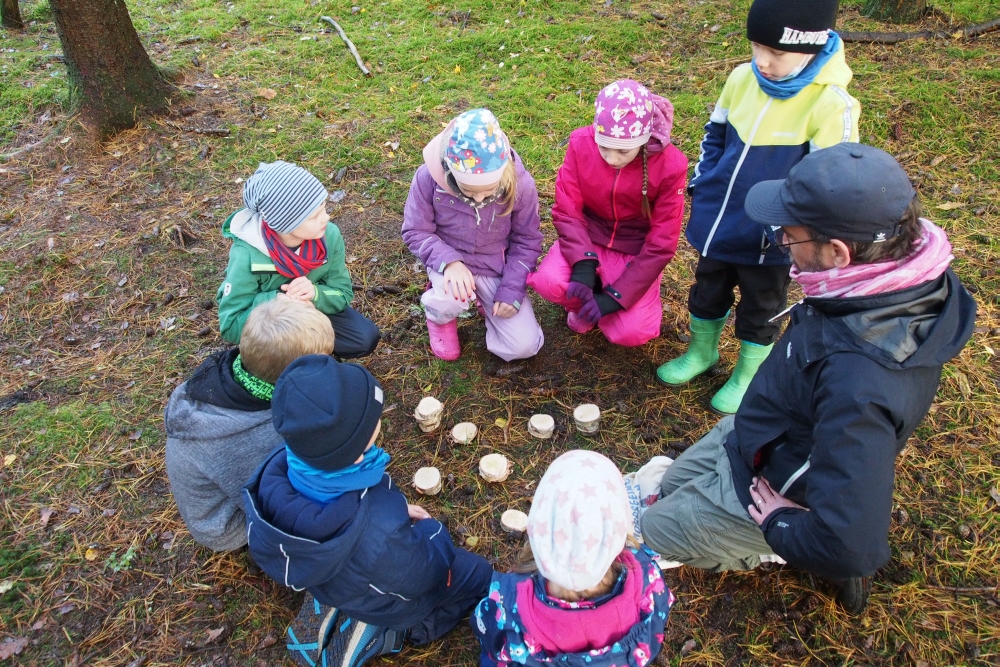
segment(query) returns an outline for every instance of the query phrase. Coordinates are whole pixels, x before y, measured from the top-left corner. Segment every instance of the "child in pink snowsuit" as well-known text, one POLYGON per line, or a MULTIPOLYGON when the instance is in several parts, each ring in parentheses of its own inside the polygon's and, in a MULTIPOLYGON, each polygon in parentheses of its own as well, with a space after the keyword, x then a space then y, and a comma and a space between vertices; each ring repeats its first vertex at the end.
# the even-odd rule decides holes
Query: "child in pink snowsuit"
POLYGON ((611 83, 597 95, 594 124, 576 129, 570 136, 566 157, 557 177, 553 221, 559 236, 537 271, 528 277, 528 284, 544 298, 567 309, 567 324, 575 333, 586 333, 596 324, 610 342, 625 346, 640 346, 659 335, 662 316, 660 291, 661 273, 676 251, 682 219, 688 161, 669 141, 674 109, 667 99, 655 95, 633 79, 611 83))
POLYGON ((420 299, 425 309, 431 350, 439 359, 456 360, 460 354, 456 317, 475 301, 487 324, 486 349, 507 361, 535 356, 545 339, 534 315, 527 293, 526 275, 534 269, 542 247, 537 188, 489 109, 475 109, 461 114, 424 148, 424 164, 416 170, 404 209, 402 239, 427 268, 431 286, 420 299))

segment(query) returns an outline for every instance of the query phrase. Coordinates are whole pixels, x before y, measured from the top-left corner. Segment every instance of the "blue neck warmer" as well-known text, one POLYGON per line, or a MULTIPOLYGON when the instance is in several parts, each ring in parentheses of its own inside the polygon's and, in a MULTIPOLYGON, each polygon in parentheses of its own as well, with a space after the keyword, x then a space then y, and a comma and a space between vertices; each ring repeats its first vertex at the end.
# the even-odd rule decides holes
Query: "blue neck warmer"
POLYGON ((288 467, 288 479, 294 489, 316 503, 327 504, 348 492, 365 489, 376 485, 380 482, 391 457, 380 447, 374 446, 366 451, 362 462, 336 471, 328 471, 312 468, 293 453, 286 445, 286 451, 288 467))
POLYGON ((778 99, 789 99, 797 94, 808 85, 812 83, 819 72, 841 46, 841 40, 838 34, 832 30, 828 32, 830 36, 822 51, 815 56, 798 75, 786 80, 778 81, 767 79, 760 72, 756 64, 755 60, 751 61, 751 66, 760 87, 768 96, 778 99))

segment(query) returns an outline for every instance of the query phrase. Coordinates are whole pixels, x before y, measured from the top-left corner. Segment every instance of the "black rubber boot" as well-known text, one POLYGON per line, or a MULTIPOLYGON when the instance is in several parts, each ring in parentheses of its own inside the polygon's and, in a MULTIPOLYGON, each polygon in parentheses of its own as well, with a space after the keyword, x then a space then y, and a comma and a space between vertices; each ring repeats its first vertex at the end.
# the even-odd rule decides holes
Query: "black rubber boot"
POLYGON ((868 603, 871 591, 871 577, 855 577, 837 582, 840 588, 837 596, 837 600, 845 611, 850 615, 854 616, 859 615, 864 611, 868 603))

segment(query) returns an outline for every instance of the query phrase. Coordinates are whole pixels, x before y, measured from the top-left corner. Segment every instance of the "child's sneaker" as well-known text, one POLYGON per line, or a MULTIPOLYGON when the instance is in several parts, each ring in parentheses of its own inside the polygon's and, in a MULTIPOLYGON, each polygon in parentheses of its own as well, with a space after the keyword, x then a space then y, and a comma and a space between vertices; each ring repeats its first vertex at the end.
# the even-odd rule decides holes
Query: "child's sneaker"
POLYGON ((326 667, 359 667, 372 657, 400 652, 407 633, 372 625, 348 618, 344 618, 335 630, 335 634, 327 638, 327 645, 324 650, 323 663, 326 667))
POLYGON ((319 603, 311 595, 307 594, 300 611, 287 630, 288 639, 287 648, 291 653, 296 664, 302 667, 313 667, 320 662, 322 639, 327 636, 339 614, 337 609, 319 603))
POLYGON ((431 351, 437 357, 443 360, 450 361, 458 360, 460 354, 460 345, 457 330, 457 320, 454 319, 445 324, 436 324, 428 319, 427 324, 431 351))

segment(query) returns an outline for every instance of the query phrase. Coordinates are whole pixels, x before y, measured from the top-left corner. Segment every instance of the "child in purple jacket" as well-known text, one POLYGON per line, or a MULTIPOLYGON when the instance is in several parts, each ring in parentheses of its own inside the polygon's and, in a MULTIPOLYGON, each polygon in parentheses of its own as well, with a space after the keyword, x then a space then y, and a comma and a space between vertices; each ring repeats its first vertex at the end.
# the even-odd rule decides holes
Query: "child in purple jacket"
POLYGON ((474 109, 457 116, 423 151, 425 163, 415 173, 405 207, 401 236, 410 249, 426 266, 431 286, 420 298, 426 313, 431 351, 439 358, 450 361, 460 356, 456 317, 474 302, 486 321, 486 349, 507 361, 535 356, 545 340, 527 295, 526 276, 534 269, 542 248, 538 196, 535 184, 489 109, 474 109))

